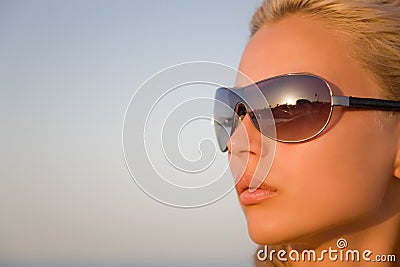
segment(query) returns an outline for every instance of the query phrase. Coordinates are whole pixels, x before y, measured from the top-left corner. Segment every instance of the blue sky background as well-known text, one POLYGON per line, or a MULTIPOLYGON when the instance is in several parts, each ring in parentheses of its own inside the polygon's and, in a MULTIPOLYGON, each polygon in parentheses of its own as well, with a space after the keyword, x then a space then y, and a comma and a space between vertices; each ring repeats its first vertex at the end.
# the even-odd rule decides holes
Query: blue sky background
POLYGON ((0 197, 0 266, 141 266, 145 263, 150 265, 193 266, 250 266, 255 246, 248 238, 245 220, 234 193, 212 205, 197 209, 176 209, 158 203, 143 193, 133 181, 125 165, 121 145, 122 122, 129 100, 143 82, 158 71, 175 64, 197 60, 218 62, 237 67, 243 49, 249 37, 249 21, 260 1, 226 0, 187 1, 183 0, 159 1, 76 1, 10 1, 0 0, 0 197))

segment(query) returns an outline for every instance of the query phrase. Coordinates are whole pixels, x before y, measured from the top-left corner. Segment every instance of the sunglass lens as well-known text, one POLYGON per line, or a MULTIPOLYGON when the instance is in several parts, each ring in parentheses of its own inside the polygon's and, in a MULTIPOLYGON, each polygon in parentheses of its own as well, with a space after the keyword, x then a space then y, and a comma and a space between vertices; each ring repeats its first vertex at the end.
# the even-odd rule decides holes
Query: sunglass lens
MULTIPOLYGON (((270 110, 272 111, 275 125, 277 139, 281 141, 297 142, 311 138, 319 133, 325 126, 329 120, 331 112, 331 97, 329 88, 325 81, 317 77, 309 75, 288 75, 288 76, 272 79, 258 85, 261 90, 268 101, 270 110)), ((263 109, 253 111, 262 132, 271 137, 272 121, 262 119, 270 112, 267 107, 263 109)))
POLYGON ((214 104, 214 115, 213 122, 218 143, 220 148, 224 153, 227 149, 227 143, 230 137, 232 129, 232 124, 233 116, 234 112, 230 105, 230 94, 229 89, 221 88, 217 90, 215 99, 214 104))

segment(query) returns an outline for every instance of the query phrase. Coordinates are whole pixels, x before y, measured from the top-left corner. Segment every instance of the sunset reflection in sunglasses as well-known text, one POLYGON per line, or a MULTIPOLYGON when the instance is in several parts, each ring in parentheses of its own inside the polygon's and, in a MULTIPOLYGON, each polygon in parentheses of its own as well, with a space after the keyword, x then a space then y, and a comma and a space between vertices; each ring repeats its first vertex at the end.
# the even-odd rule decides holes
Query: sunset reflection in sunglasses
POLYGON ((222 151, 226 150, 226 143, 229 139, 229 132, 231 136, 237 126, 235 116, 239 117, 248 114, 254 126, 264 135, 275 140, 287 142, 297 142, 309 139, 313 137, 322 131, 328 122, 330 117, 332 108, 331 101, 331 91, 327 83, 323 79, 311 75, 299 74, 297 75, 287 75, 279 76, 264 80, 252 85, 245 87, 231 90, 222 88, 217 91, 214 113, 215 119, 220 123, 217 123, 216 130, 220 146, 222 151), (255 100, 255 96, 257 91, 261 92, 266 101, 260 106, 260 101, 255 100), (224 127, 224 136, 221 132, 224 127), (221 102, 225 106, 221 108, 221 102))

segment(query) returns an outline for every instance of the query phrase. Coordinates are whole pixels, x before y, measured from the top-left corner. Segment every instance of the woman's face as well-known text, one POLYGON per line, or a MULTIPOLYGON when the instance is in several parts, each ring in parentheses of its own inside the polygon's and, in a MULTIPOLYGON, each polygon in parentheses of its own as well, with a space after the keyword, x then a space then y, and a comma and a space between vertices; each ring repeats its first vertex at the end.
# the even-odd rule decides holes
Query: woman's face
MULTIPOLYGON (((276 143, 275 155, 272 166, 264 182, 264 186, 273 188, 276 192, 271 196, 254 203, 240 201, 247 220, 250 235, 255 242, 261 244, 274 244, 290 242, 301 242, 317 243, 344 233, 355 231, 382 220, 394 204, 392 197, 398 189, 394 185, 398 181, 393 176, 398 143, 397 137, 399 132, 395 118, 391 118, 387 113, 362 110, 347 110, 335 106, 331 121, 322 134, 306 142, 296 143, 276 143)), ((334 95, 341 95, 380 98, 378 86, 371 77, 351 55, 350 40, 346 40, 345 36, 325 27, 323 23, 298 16, 289 16, 273 24, 264 26, 252 37, 245 50, 240 65, 240 71, 246 74, 254 81, 288 73, 308 72, 325 78, 331 84, 334 95)), ((257 131, 246 116, 238 127, 228 143, 229 155, 232 173, 240 173, 244 171, 244 176, 253 174, 263 154, 262 143, 272 142, 257 131)), ((243 188, 237 187, 238 194, 242 193, 243 188)), ((245 86, 238 80, 237 86, 245 86)))

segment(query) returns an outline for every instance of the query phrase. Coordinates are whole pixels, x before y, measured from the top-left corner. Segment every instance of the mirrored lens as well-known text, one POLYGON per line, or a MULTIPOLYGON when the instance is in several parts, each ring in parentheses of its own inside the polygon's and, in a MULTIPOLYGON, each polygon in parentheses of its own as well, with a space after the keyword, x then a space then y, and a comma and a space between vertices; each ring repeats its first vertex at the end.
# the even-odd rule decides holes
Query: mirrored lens
POLYGON ((221 88, 217 90, 214 103, 214 126, 216 135, 220 149, 224 152, 227 150, 227 143, 230 137, 232 129, 233 117, 234 111, 231 105, 231 98, 229 90, 225 88, 221 88))
POLYGON ((265 107, 253 110, 254 116, 257 120, 259 127, 263 134, 268 136, 272 136, 271 125, 275 123, 277 139, 281 141, 297 142, 313 137, 323 130, 329 119, 331 112, 331 96, 329 88, 325 81, 317 77, 309 75, 288 75, 275 78, 262 82, 258 85, 269 103, 269 107, 265 107), (270 121, 268 114, 272 111, 274 122, 270 121))

